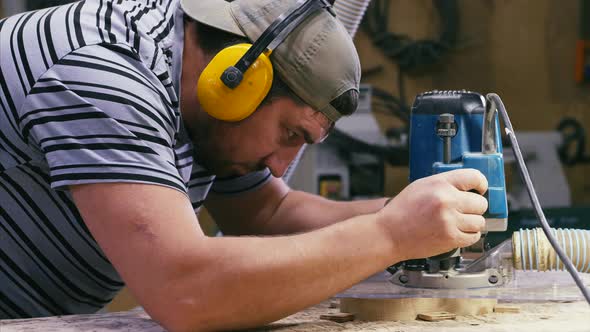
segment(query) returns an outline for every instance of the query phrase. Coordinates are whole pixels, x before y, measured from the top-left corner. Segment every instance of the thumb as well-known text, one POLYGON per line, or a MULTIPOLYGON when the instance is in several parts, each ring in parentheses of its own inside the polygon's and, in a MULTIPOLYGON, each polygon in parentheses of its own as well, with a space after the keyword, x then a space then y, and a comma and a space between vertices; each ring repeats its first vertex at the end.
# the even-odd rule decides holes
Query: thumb
POLYGON ((460 169, 443 173, 447 181, 458 189, 462 191, 467 191, 474 190, 478 192, 483 195, 487 191, 488 187, 488 182, 486 178, 479 170, 473 169, 460 169))
POLYGON ((467 247, 472 245, 479 241, 481 237, 481 232, 473 233, 463 233, 462 231, 460 243, 458 245, 461 247, 467 247))

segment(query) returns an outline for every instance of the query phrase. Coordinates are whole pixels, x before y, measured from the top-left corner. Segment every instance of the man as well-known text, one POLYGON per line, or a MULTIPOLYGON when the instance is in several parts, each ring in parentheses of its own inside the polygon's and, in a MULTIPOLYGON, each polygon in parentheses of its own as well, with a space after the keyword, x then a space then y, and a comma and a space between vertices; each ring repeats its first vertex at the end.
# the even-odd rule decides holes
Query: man
POLYGON ((295 0, 236 0, 230 4, 220 0, 178 0, 140 1, 91 0, 15 16, 0 22, 0 318, 12 318, 94 312, 109 302, 125 283, 153 318, 172 331, 233 329, 265 324, 312 305, 399 261, 412 258, 425 257, 474 243, 479 238, 487 203, 483 197, 467 191, 486 192, 487 180, 477 170, 451 172, 416 181, 384 207, 386 199, 352 202, 335 202, 289 189, 280 177, 303 145, 317 143, 326 137, 340 114, 350 114, 356 107, 360 68, 354 45, 335 17, 325 8, 305 19, 270 56, 276 73, 269 93, 253 114, 238 122, 220 121, 203 110, 196 91, 200 75, 221 48, 247 40, 254 41, 272 22, 298 4, 295 0), (204 203, 227 237, 207 238, 200 229, 195 212, 204 203))

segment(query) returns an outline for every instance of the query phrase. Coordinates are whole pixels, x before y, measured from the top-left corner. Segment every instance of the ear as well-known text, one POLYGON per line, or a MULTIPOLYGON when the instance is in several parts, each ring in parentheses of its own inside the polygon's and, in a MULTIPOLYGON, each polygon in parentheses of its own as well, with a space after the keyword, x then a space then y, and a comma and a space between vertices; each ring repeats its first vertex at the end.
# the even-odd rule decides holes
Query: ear
POLYGON ((336 0, 327 0, 331 5, 335 5, 334 4, 336 0))

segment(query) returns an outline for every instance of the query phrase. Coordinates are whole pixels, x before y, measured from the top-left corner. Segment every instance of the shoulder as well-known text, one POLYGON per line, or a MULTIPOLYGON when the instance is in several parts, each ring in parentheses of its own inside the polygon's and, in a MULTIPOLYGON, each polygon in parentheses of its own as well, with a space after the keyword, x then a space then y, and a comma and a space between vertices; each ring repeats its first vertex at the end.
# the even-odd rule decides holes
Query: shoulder
MULTIPOLYGON (((17 15, 0 21, 0 55, 3 78, 15 83, 11 85, 10 92, 17 105, 42 75, 62 59, 83 49, 97 45, 117 45, 131 50, 137 55, 137 59, 157 75, 163 75, 169 68, 167 58, 169 54, 166 50, 174 45, 176 31, 170 27, 175 25, 175 17, 179 16, 179 0, 138 1, 86 0, 70 4, 17 15)), ((115 52, 110 57, 116 57, 115 52)))
POLYGON ((166 139, 166 146, 172 146, 178 128, 179 116, 177 103, 172 101, 165 84, 169 78, 159 77, 146 66, 128 46, 106 44, 86 46, 72 52, 63 57, 42 75, 37 80, 19 111, 19 121, 23 136, 26 140, 32 128, 40 128, 39 123, 43 117, 49 119, 58 114, 68 117, 69 122, 61 124, 70 124, 74 115, 81 117, 95 116, 102 119, 118 119, 118 124, 129 124, 161 133, 166 139))

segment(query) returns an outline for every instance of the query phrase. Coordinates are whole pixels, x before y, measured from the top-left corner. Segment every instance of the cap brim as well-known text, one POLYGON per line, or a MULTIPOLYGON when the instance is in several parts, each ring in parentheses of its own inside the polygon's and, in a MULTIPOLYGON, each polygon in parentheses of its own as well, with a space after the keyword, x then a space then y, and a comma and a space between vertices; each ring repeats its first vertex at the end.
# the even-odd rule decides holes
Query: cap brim
POLYGON ((201 23, 227 32, 244 37, 247 37, 241 30, 233 18, 230 11, 230 2, 223 0, 181 0, 181 6, 186 15, 201 23))

